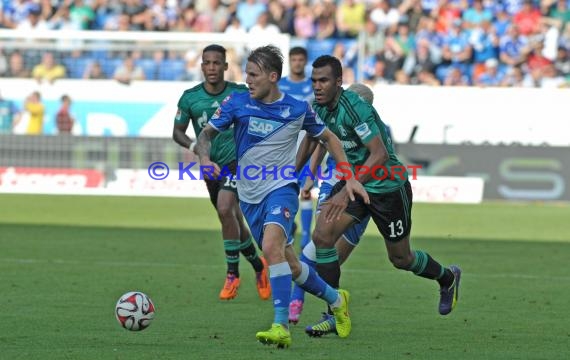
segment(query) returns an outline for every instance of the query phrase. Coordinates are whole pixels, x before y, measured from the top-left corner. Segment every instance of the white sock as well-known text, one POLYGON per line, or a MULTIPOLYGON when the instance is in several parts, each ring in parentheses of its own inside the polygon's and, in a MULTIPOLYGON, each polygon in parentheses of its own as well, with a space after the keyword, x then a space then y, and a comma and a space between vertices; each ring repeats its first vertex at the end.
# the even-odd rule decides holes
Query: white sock
POLYGON ((341 296, 340 293, 339 294, 337 290, 337 295, 338 295, 336 300, 331 304, 329 305, 333 308, 339 308, 341 306, 342 302, 341 296))

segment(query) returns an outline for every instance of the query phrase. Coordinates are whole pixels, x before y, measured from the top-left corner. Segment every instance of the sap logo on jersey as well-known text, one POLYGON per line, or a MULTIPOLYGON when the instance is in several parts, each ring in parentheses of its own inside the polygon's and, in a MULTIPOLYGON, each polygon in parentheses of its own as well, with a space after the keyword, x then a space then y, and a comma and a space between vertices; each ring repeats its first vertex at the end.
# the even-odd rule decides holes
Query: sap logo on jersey
POLYGON ((280 122, 273 121, 266 119, 254 117, 250 117, 248 129, 248 134, 260 137, 265 137, 272 133, 282 125, 280 122))

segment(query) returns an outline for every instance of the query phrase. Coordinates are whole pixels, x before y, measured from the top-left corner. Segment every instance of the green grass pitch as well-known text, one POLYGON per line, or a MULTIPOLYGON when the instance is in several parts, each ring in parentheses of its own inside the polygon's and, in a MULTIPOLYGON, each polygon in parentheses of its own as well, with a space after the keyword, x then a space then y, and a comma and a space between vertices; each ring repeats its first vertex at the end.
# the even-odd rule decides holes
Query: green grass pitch
POLYGON ((570 355, 570 330, 568 326, 570 298, 570 207, 566 205, 487 203, 479 205, 414 204, 412 239, 413 248, 425 250, 444 264, 458 263, 464 271, 459 305, 447 318, 437 314, 438 290, 436 283, 391 268, 383 244, 371 225, 359 247, 343 268, 342 285, 352 293, 353 332, 347 340, 331 336, 319 339, 308 338, 303 331, 304 326, 318 319, 324 307, 320 300, 309 297, 300 325, 292 327, 293 343, 291 349, 279 350, 256 343, 255 332, 269 328, 272 318, 272 303, 259 300, 255 291, 253 271, 245 259, 241 261, 242 285, 239 296, 228 303, 216 299, 224 278, 225 266, 218 222, 208 201, 204 199, 0 195, 0 359, 382 359, 567 359, 570 355), (157 309, 155 320, 146 331, 135 333, 122 329, 113 316, 114 305, 120 295, 131 290, 144 290, 153 300, 157 309))

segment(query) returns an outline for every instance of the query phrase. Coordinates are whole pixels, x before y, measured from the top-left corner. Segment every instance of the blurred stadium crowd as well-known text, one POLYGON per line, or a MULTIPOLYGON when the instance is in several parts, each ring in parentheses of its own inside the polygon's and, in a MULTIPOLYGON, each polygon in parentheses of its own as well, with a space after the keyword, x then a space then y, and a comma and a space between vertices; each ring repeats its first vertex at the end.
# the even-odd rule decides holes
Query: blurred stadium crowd
MULTIPOLYGON (((220 32, 238 37, 248 33, 263 36, 284 32, 293 36, 293 44, 308 48, 310 61, 324 53, 336 55, 344 62, 346 83, 362 80, 370 84, 386 83, 460 86, 567 87, 570 82, 570 1, 538 0, 302 0, 0 0, 0 27, 5 29, 50 30, 220 32), (364 43, 364 59, 358 59, 358 35, 364 43), (365 79, 356 79, 358 63, 365 79)), ((161 80, 200 80, 199 49, 188 51, 130 51, 126 53, 80 50, 50 52, 2 46, 0 50, 0 77, 31 77, 52 81, 59 78, 115 79, 126 83, 134 79, 161 80)), ((243 81, 242 65, 245 48, 230 52, 230 80, 243 81)))

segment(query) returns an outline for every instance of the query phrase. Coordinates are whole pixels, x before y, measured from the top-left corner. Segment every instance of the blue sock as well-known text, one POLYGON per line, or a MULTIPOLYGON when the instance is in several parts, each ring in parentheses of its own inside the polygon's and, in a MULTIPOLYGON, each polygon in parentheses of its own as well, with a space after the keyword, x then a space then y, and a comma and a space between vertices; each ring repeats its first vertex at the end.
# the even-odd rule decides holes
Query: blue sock
POLYGON ((329 304, 333 304, 337 300, 338 296, 337 290, 328 285, 317 273, 315 269, 311 268, 310 266, 305 263, 301 262, 301 266, 302 268, 301 273, 298 278, 294 279, 295 283, 299 285, 302 289, 324 300, 329 304))
POLYGON ((283 324, 288 324, 289 307, 289 300, 291 296, 291 286, 292 276, 290 267, 287 262, 281 263, 269 266, 269 276, 272 293, 274 310, 274 323, 283 324))
POLYGON ((302 302, 304 302, 305 295, 305 291, 298 285, 295 283, 294 282, 292 293, 291 301, 298 300, 302 302))
POLYGON ((308 244, 311 238, 311 227, 313 216, 313 204, 312 200, 303 200, 300 202, 301 214, 300 213, 301 220, 302 234, 301 238, 301 242, 300 244, 302 249, 308 244))
POLYGON ((310 267, 314 269, 316 266, 316 261, 311 259, 306 256, 304 252, 301 252, 299 259, 300 261, 306 263, 310 267))
MULTIPOLYGON (((305 297, 305 292, 300 286, 295 283, 294 282, 291 300, 291 301, 295 300, 299 300, 303 302, 305 297)), ((314 269, 316 264, 317 263, 307 258, 303 252, 301 252, 300 259, 300 261, 305 263, 310 267, 314 269)))

